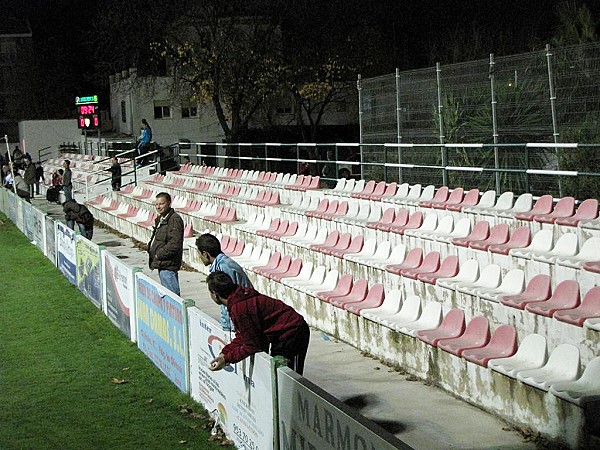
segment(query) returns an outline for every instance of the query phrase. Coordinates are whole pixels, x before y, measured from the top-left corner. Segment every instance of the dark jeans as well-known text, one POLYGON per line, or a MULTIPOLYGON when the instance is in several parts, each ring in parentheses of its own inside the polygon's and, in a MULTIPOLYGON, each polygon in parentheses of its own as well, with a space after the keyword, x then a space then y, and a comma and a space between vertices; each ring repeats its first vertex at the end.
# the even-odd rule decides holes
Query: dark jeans
POLYGON ((294 336, 289 339, 272 345, 270 351, 271 356, 282 356, 288 359, 288 367, 301 375, 303 374, 305 360, 310 339, 310 327, 304 322, 298 329, 294 336))

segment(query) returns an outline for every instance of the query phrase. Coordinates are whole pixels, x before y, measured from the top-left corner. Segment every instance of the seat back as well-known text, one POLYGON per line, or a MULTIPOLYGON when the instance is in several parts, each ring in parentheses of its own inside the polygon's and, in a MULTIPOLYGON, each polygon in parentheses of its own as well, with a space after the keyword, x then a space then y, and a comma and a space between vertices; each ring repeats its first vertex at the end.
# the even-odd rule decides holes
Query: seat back
POLYGON ((550 276, 543 274, 538 274, 531 279, 527 285, 524 292, 528 297, 542 301, 550 298, 552 294, 551 284, 551 280, 550 276))
MULTIPOLYGON (((464 189, 462 188, 455 188, 449 195, 445 202, 446 205, 454 205, 458 204, 462 202, 464 198, 464 189)), ((477 189, 477 196, 478 198, 478 193, 479 191, 477 189)))
POLYGON ((423 260, 423 248, 415 248, 411 250, 406 256, 402 264, 408 268, 413 268, 418 267, 422 264, 423 260))
POLYGON ((530 227, 526 226, 522 226, 515 229, 511 235, 507 243, 511 248, 520 248, 527 247, 531 242, 532 236, 530 227))
POLYGON ((579 206, 575 214, 576 218, 581 220, 588 219, 593 219, 598 217, 599 209, 599 204, 597 199, 585 199, 579 206))
POLYGON ((568 196, 569 197, 564 197, 559 200, 554 207, 552 214, 557 217, 568 217, 574 215, 575 211, 575 198, 568 196))
MULTIPOLYGON (((449 188, 446 186, 441 186, 435 193, 435 194, 431 200, 431 202, 444 202, 448 200, 449 194, 449 188)), ((423 200, 426 201, 428 200, 423 200)))
POLYGON ((409 295, 404 301, 399 311, 395 316, 396 319, 403 322, 409 322, 417 320, 420 315, 421 311, 421 302, 420 298, 416 295, 409 295))
POLYGON ((407 223, 409 219, 409 212, 407 209, 403 208, 399 208, 395 213, 395 217, 391 224, 393 226, 405 226, 407 223))
POLYGON ((378 260, 385 260, 389 258, 391 250, 391 242, 387 241, 383 241, 378 243, 376 250, 373 256, 373 259, 378 260))
POLYGON ((567 308, 576 307, 580 302, 580 287, 578 282, 574 280, 564 280, 556 286, 551 296, 547 301, 557 305, 561 305, 567 308))
POLYGON ((578 238, 577 234, 573 233, 566 233, 561 236, 556 242, 554 246, 551 251, 553 255, 560 256, 572 256, 577 254, 579 247, 578 242, 578 238))
POLYGON ((510 231, 509 224, 502 223, 495 226, 491 229, 490 234, 487 240, 487 242, 495 244, 501 244, 506 243, 509 239, 509 235, 510 231))
POLYGON ((489 238, 490 225, 488 221, 478 221, 473 227, 470 234, 464 239, 471 240, 483 240, 489 238))
POLYGON ((489 342, 490 336, 489 321, 486 317, 482 316, 474 316, 471 320, 467 325, 464 332, 461 337, 471 343, 475 345, 484 345, 489 342))
POLYGON ((530 212, 530 213, 535 215, 538 214, 547 214, 551 212, 553 207, 553 197, 549 194, 545 194, 538 198, 530 212))
POLYGON ((362 235, 358 235, 352 238, 350 243, 346 250, 346 253, 357 253, 361 251, 363 247, 364 243, 364 236, 362 235))
POLYGON ((518 213, 523 212, 532 211, 533 203, 533 195, 530 193, 524 193, 519 196, 516 200, 511 210, 514 213, 518 213))
POLYGON ((543 229, 534 234, 532 240, 530 244, 527 248, 527 250, 536 251, 546 252, 551 250, 553 242, 553 234, 552 230, 543 229))
MULTIPOLYGON (((411 186, 405 198, 407 200, 416 200, 421 198, 422 192, 422 185, 420 184, 415 184, 411 186)), ((425 189, 430 189, 431 193, 431 197, 428 199, 432 198, 435 187, 433 186, 429 186, 425 189)))
POLYGON ((485 266, 481 273, 481 276, 477 280, 475 284, 479 287, 494 289, 500 285, 501 279, 501 269, 499 265, 495 264, 489 264, 485 266))
POLYGON ((382 196, 386 189, 386 182, 384 181, 380 181, 380 182, 376 184, 371 195, 378 196, 382 196))

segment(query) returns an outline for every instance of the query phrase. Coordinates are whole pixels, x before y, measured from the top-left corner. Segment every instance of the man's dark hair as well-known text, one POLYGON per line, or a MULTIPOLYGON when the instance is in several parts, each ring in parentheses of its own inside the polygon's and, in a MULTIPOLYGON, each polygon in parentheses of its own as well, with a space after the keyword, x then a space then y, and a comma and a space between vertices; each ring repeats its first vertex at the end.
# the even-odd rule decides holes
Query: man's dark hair
POLYGON ((222 252, 221 245, 218 239, 213 235, 209 233, 206 233, 199 236, 196 240, 196 246, 200 252, 207 251, 212 257, 216 257, 222 252))
POLYGON ((65 161, 64 159, 64 163, 68 166, 70 166, 71 163, 70 160, 66 159, 65 161))
POLYGON ((226 273, 221 271, 217 271, 209 274, 206 280, 208 287, 209 291, 216 293, 219 297, 224 298, 228 298, 237 286, 233 281, 230 276, 226 273))
POLYGON ((170 194, 166 192, 161 192, 157 194, 155 198, 157 199, 163 197, 161 198, 165 198, 168 202, 170 205, 172 201, 170 194))

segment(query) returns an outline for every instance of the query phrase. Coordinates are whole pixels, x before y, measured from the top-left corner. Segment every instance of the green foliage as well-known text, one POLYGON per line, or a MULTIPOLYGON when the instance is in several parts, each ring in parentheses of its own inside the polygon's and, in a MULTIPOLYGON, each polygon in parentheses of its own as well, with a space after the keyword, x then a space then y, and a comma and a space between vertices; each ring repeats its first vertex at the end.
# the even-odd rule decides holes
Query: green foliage
MULTIPOLYGON (((4 257, 0 260, 0 291, 2 295, 0 303, 0 362, 0 448, 5 449, 43 449, 48 448, 75 449, 160 449, 185 448, 194 449, 223 448, 216 443, 208 442, 209 434, 201 414, 183 414, 181 405, 194 403, 182 393, 130 342, 72 285, 56 269, 4 216, 0 216, 0 249, 4 257)), ((196 411, 203 411, 199 405, 194 405, 196 411)))

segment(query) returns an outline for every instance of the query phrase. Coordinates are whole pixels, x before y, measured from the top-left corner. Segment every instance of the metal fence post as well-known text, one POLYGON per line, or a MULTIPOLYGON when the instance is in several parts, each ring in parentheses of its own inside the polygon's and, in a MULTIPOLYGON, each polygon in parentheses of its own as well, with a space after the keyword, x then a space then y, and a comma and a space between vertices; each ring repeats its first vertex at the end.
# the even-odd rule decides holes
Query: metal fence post
MULTIPOLYGON (((495 94, 495 72, 494 74, 495 66, 494 55, 492 52, 490 55, 490 61, 489 74, 491 94, 492 123, 493 127, 493 140, 494 144, 498 144, 497 116, 497 112, 496 108, 497 102, 495 94)), ((495 188, 497 193, 501 193, 500 178, 500 172, 496 171, 495 174, 495 188)), ((499 168, 499 160, 498 147, 494 145, 494 166, 497 171, 499 168)))
POLYGON ((441 69, 440 64, 438 61, 436 64, 437 98, 438 100, 438 111, 439 133, 439 141, 441 145, 441 153, 443 172, 443 183, 446 187, 448 184, 447 162, 447 148, 443 145, 445 137, 444 134, 443 117, 442 110, 443 106, 442 101, 441 78, 441 69))
MULTIPOLYGON (((395 82, 396 92, 396 111, 397 133, 397 143, 402 143, 401 126, 401 118, 400 95, 400 72, 398 68, 396 68, 395 82)), ((399 145, 397 149, 397 155, 399 165, 402 163, 402 149, 399 145)), ((398 179, 400 184, 403 182, 402 167, 398 167, 398 179)), ((384 147, 385 157, 386 162, 387 160, 387 152, 384 147)), ((387 171, 386 173, 386 183, 387 181, 387 171)))
MULTIPOLYGON (((548 81, 550 101, 552 119, 553 133, 553 137, 554 143, 558 143, 559 137, 556 110, 556 96, 553 83, 552 62, 552 58, 553 54, 550 50, 550 45, 546 43, 546 56, 548 76, 548 81)), ((557 167, 560 171, 560 152, 558 148, 556 148, 555 153, 557 160, 557 167)), ((562 184, 560 176, 558 179, 559 196, 562 197, 562 184)))

